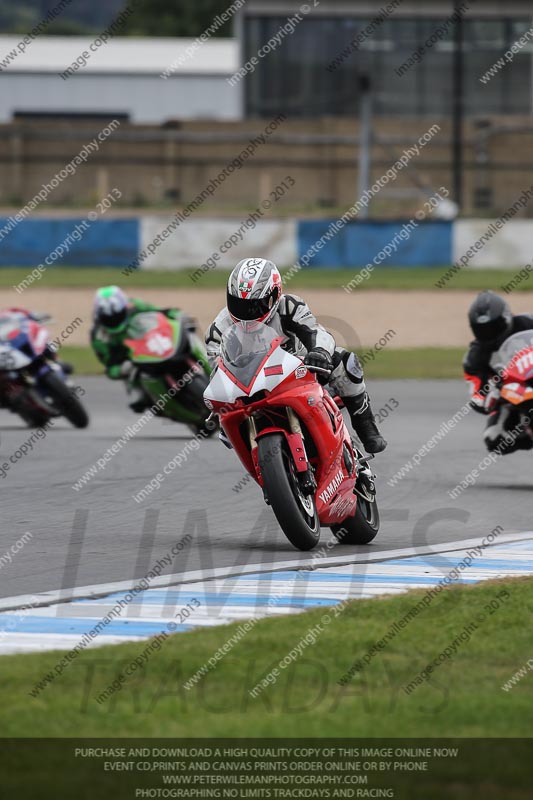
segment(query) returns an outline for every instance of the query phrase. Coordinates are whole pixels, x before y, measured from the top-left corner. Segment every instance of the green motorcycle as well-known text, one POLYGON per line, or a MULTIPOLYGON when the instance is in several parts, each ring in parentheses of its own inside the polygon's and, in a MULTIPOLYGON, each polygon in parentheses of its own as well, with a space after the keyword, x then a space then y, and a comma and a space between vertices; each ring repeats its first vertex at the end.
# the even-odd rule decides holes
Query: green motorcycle
POLYGON ((188 323, 190 318, 176 311, 172 319, 159 311, 144 311, 131 315, 124 337, 124 344, 129 350, 129 358, 136 370, 135 381, 158 408, 158 414, 174 421, 186 424, 195 434, 212 435, 218 426, 211 421, 207 422, 210 413, 204 403, 203 394, 209 383, 211 371, 203 345, 188 323))

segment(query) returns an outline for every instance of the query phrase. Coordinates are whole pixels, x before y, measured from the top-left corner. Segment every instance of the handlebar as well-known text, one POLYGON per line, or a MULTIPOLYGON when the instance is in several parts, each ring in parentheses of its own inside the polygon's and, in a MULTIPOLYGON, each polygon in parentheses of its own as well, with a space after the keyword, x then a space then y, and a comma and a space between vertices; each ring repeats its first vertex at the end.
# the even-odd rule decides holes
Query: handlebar
POLYGON ((325 375, 329 375, 328 376, 332 374, 333 370, 311 365, 306 365, 308 370, 311 372, 318 373, 325 375))

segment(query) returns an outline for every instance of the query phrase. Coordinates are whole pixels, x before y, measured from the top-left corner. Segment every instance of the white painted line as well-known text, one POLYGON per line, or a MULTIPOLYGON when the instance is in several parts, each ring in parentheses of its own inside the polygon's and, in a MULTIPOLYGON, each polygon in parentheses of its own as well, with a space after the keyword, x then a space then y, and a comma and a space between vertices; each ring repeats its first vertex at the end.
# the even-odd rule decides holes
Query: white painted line
MULTIPOLYGON (((55 650, 69 650, 79 643, 79 635, 64 635, 48 634, 44 636, 40 634, 30 634, 14 632, 10 634, 9 640, 2 643, 2 655, 42 652, 49 652, 55 650)), ((145 641, 146 637, 137 637, 105 636, 91 642, 87 645, 87 649, 119 644, 128 644, 145 641)))
MULTIPOLYGON (((342 557, 334 556, 330 558, 307 558, 294 561, 275 562, 268 564, 248 564, 213 569, 206 573, 200 570, 179 574, 163 575, 149 582, 149 589, 162 588, 189 583, 210 581, 220 578, 240 577, 247 574, 276 572, 280 571, 310 569, 315 570, 347 565, 364 564, 400 558, 418 557, 456 551, 479 546, 486 537, 475 538, 431 545, 420 548, 410 548, 354 554, 342 557)), ((14 596, 0 599, 0 611, 14 610, 27 606, 39 607, 68 602, 79 599, 87 599, 103 597, 116 592, 128 591, 139 585, 141 578, 126 581, 98 584, 26 595, 14 596)), ((500 535, 484 549, 507 543, 533 540, 533 531, 500 535)))

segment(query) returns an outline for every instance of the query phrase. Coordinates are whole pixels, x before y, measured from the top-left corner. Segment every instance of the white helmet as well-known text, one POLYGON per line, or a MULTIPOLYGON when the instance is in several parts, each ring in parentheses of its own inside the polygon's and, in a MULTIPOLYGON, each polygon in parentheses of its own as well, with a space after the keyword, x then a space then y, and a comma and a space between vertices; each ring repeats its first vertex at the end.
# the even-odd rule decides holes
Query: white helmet
POLYGON ((227 290, 227 308, 233 320, 247 327, 246 323, 255 322, 268 323, 274 315, 279 305, 282 293, 282 282, 280 272, 273 262, 259 258, 251 258, 240 261, 230 275, 227 290))

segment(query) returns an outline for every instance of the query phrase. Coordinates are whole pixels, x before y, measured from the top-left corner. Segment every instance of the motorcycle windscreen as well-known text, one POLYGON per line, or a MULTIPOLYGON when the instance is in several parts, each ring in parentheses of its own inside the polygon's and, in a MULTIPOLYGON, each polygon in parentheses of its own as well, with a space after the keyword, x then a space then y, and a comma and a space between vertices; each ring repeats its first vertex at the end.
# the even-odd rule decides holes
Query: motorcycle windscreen
POLYGON ((239 325, 233 326, 224 334, 221 345, 221 356, 225 367, 243 387, 249 387, 265 362, 275 347, 282 343, 285 337, 281 337, 274 329, 259 322, 252 330, 245 330, 239 325))
MULTIPOLYGON (((17 370, 26 367, 34 360, 34 350, 28 335, 28 321, 26 316, 21 314, 0 315, 0 370, 17 370)), ((46 343, 46 339, 39 350, 40 353, 46 343)), ((38 330, 39 326, 34 324, 38 330)))
MULTIPOLYGON (((522 356, 525 356, 529 351, 533 351, 533 329, 527 331, 519 332, 508 338, 502 345, 499 350, 494 352, 491 358, 490 365, 497 373, 518 362, 522 356)), ((532 363, 528 365, 533 367, 533 358, 532 363)))

